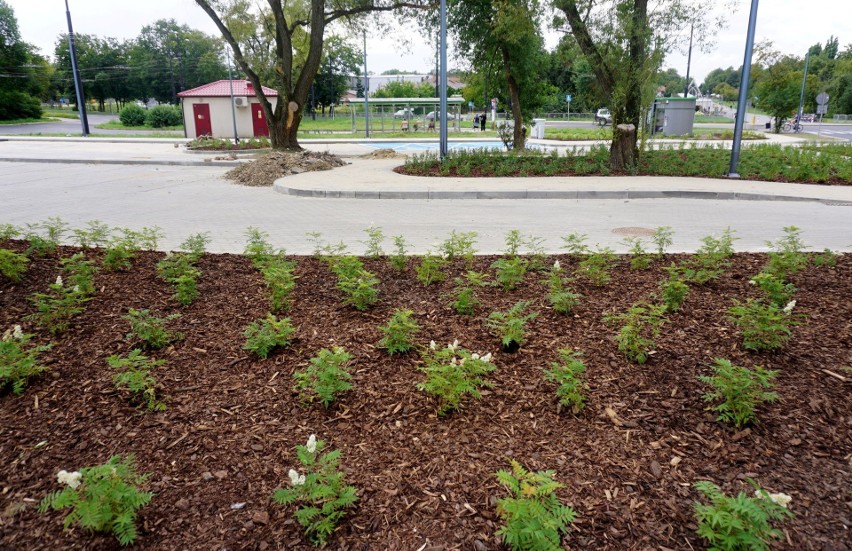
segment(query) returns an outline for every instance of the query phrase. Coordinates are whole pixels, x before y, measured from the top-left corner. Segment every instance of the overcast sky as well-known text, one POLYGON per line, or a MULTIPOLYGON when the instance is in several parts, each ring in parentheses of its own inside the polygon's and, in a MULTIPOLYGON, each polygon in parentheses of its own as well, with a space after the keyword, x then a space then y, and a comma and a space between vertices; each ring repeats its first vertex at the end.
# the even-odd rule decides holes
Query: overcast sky
MULTIPOLYGON (((759 7, 756 33, 757 40, 770 39, 781 52, 803 57, 809 46, 817 42, 825 43, 830 34, 839 37, 841 50, 852 41, 852 9, 850 0, 762 0, 759 7)), ((141 27, 162 18, 172 18, 209 34, 219 33, 205 13, 191 0, 131 0, 68 0, 75 32, 126 39, 137 36, 141 27)), ((52 55, 57 37, 67 30, 64 0, 6 0, 14 9, 23 39, 38 46, 44 55, 52 55)), ((393 68, 415 72, 434 71, 435 47, 420 38, 407 45, 401 45, 398 40, 367 36, 368 70, 377 74, 393 68)), ((750 1, 740 0, 739 10, 729 16, 729 28, 719 36, 715 50, 709 53, 693 52, 691 75, 700 83, 708 72, 717 67, 738 67, 742 65, 750 1)), ((676 68, 681 75, 686 73, 686 56, 674 53, 667 58, 665 66, 676 68)), ((554 46, 559 36, 550 31, 547 35, 548 46, 554 46)), ((412 30, 399 34, 410 36, 414 34, 412 30)), ((451 67, 462 65, 450 59, 451 67)))

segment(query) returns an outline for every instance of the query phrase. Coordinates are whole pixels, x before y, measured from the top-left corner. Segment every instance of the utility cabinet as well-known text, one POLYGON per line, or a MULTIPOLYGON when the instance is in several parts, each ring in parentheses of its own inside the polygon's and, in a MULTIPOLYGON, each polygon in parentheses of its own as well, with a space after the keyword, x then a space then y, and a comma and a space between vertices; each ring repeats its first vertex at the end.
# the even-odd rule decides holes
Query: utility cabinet
POLYGON ((652 111, 653 134, 660 134, 668 136, 680 136, 692 134, 693 130, 696 102, 696 97, 681 98, 677 97, 660 97, 655 100, 652 111))

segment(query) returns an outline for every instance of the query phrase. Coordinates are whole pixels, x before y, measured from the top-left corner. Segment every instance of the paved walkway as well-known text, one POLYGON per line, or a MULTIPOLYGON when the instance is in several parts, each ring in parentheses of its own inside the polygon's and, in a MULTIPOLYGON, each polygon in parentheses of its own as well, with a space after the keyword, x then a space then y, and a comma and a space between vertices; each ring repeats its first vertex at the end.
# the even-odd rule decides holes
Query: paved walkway
MULTIPOLYGON (((240 252, 245 244, 244 229, 254 225, 271 233, 273 243, 293 253, 310 253, 314 245, 305 233, 317 231, 329 242, 345 241, 355 253, 363 251, 364 230, 373 223, 389 235, 405 235, 414 254, 427 251, 453 231, 476 231, 481 252, 500 252, 506 232, 515 228, 543 239, 546 250, 558 253, 562 236, 575 232, 588 234, 590 243, 625 251, 624 236, 666 225, 675 228, 674 251, 692 251, 701 245, 701 238, 730 226, 737 231, 739 250, 766 250, 765 241, 778 239, 784 226, 795 225, 803 228, 805 241, 813 248, 852 251, 852 188, 701 179, 628 177, 456 179, 415 178, 398 175, 391 170, 400 160, 350 159, 352 164, 332 171, 300 174, 279 180, 278 190, 237 186, 222 177, 234 161, 204 161, 214 155, 191 155, 169 143, 118 143, 18 140, 0 142, 0 172, 0 223, 23 225, 58 215, 77 228, 96 218, 111 225, 136 228, 158 225, 168 234, 162 246, 173 249, 191 232, 211 231, 213 252, 240 252), (422 193, 403 200, 360 200, 358 192, 381 198, 383 193, 422 193), (311 197, 287 194, 295 190, 310 191, 311 197), (493 200, 467 200, 487 193, 493 200), (343 191, 355 191, 355 198, 346 198, 343 191), (187 160, 200 166, 179 166, 187 160), (11 162, 12 158, 26 158, 26 162, 11 162)), ((309 147, 351 155, 367 151, 364 145, 322 143, 309 147)))

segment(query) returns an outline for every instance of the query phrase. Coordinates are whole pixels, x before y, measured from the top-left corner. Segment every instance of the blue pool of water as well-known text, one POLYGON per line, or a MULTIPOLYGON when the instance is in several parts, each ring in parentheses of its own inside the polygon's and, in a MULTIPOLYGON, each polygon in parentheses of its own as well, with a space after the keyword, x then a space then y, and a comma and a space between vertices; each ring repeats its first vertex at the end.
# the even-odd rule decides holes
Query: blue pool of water
MULTIPOLYGON (((423 143, 387 142, 377 142, 363 143, 360 144, 375 149, 392 149, 399 152, 410 152, 437 151, 439 148, 439 143, 435 142, 423 143)), ((503 149, 502 143, 498 141, 483 141, 469 142, 448 142, 448 149, 452 150, 465 149, 503 149)))

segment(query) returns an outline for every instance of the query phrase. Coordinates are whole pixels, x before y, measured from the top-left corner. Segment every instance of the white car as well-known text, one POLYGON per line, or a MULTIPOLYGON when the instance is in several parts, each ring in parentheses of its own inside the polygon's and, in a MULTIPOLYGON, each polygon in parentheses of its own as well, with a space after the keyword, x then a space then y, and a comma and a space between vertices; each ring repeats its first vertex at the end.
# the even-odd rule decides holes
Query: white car
POLYGON ((602 108, 597 111, 594 119, 596 124, 603 126, 612 124, 612 116, 610 111, 606 108, 602 108))
POLYGON ((440 112, 431 111, 425 115, 425 119, 429 121, 433 121, 437 119, 435 118, 440 118, 441 115, 440 112))
POLYGON ((414 117, 414 112, 413 108, 404 108, 399 110, 394 113, 393 118, 398 119, 409 119, 414 117))

